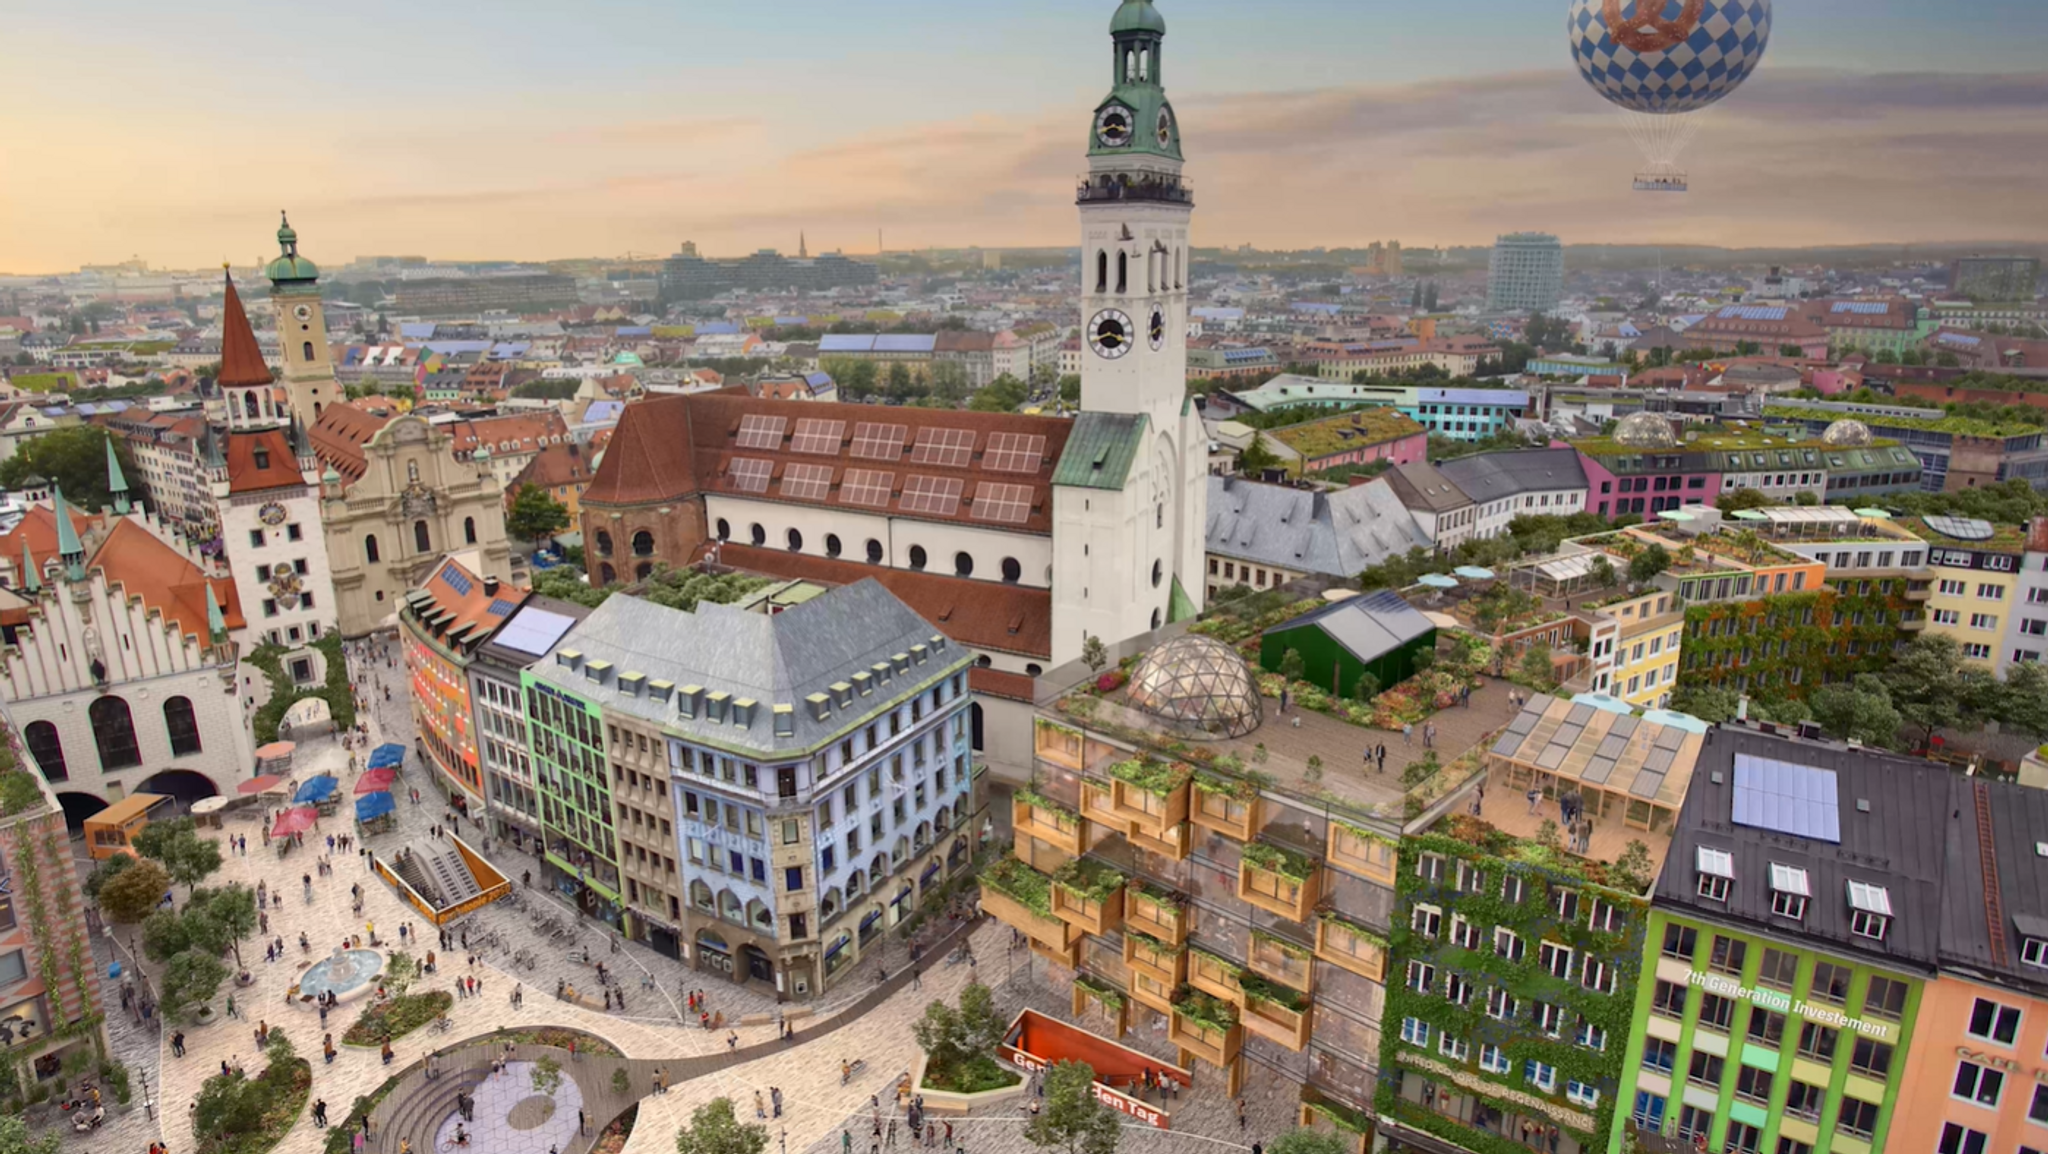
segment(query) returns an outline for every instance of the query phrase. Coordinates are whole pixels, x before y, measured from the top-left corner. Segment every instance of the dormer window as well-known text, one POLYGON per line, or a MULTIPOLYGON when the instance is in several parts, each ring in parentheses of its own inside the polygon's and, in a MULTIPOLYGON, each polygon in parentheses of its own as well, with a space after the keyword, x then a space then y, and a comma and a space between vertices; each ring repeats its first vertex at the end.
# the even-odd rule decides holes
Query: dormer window
POLYGON ((1885 937, 1893 914, 1886 888, 1868 883, 1850 880, 1847 885, 1849 903, 1852 911, 1851 927, 1853 934, 1881 942, 1885 937))
POLYGON ((254 466, 259 469, 268 469, 270 464, 270 455, 268 449, 262 446, 256 446, 253 451, 254 466))
POLYGON ((1808 876, 1806 870, 1773 862, 1771 866, 1772 911, 1774 915, 1794 920, 1802 920, 1810 897, 1808 876))
POLYGON ((2039 968, 2048 969, 2048 939, 2025 937, 2022 941, 2022 945, 2020 957, 2023 964, 2039 968))
POLYGON ((1734 878, 1733 874, 1732 855, 1726 851, 1701 845, 1697 851, 1698 893, 1701 898, 1726 904, 1734 878))

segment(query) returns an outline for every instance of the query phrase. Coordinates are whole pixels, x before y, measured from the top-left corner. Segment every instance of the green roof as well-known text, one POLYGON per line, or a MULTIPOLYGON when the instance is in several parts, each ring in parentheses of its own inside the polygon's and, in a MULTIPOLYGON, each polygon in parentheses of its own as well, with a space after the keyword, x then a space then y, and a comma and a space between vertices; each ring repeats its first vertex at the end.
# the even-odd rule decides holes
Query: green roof
POLYGON ((1113 16, 1111 31, 1112 35, 1130 32, 1151 32, 1163 35, 1166 31, 1166 25, 1162 15, 1158 12, 1151 0, 1124 0, 1113 16))
POLYGON ((1900 428, 1938 432, 1964 436, 2001 439, 2043 433, 2043 426, 2011 421, 1991 421, 1959 416, 1902 417, 1857 413, 1840 413, 1828 411, 1812 411, 1784 406, 1770 406, 1764 411, 1767 417, 1830 422, 1846 417, 1859 420, 1873 428, 1900 428))
POLYGON ((1121 491, 1141 448, 1150 422, 1143 414, 1084 412, 1077 416, 1052 479, 1055 486, 1086 488, 1121 491))
POLYGON ((274 283, 301 280, 311 280, 319 278, 319 271, 314 262, 302 257, 292 256, 281 256, 265 265, 264 275, 274 283))
MULTIPOLYGON (((1898 519, 1893 523, 1932 545, 1945 548, 2014 554, 2024 553, 2027 547, 2028 529, 2023 525, 1987 523, 1992 524, 1992 537, 1982 540, 1961 540, 1931 528, 1922 517, 1906 517, 1898 519)), ((1981 520, 1979 519, 1953 515, 1950 520, 1981 520)))
POLYGON ((1382 407, 1355 410, 1341 415, 1271 430, 1266 434, 1311 461, 1365 445, 1381 443, 1427 433, 1422 425, 1395 409, 1382 407))

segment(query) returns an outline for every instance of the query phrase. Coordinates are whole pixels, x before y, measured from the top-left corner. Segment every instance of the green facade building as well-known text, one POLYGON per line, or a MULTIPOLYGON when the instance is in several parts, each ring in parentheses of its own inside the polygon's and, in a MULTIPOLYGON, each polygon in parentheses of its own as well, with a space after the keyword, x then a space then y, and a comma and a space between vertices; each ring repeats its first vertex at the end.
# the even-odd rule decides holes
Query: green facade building
POLYGON ((541 679, 529 668, 521 673, 546 848, 542 858, 548 884, 578 902, 579 907, 616 925, 623 905, 600 709, 596 705, 541 679))

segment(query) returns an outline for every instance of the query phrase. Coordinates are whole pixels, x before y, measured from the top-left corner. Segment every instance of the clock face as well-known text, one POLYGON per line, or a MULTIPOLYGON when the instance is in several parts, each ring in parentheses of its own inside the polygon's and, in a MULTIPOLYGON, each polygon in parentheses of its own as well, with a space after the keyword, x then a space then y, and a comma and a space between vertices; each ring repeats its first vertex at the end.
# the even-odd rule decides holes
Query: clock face
POLYGON ((1098 115, 1096 130, 1099 141, 1106 147, 1120 148, 1130 144, 1133 132, 1133 120, 1131 111, 1119 105, 1111 105, 1098 115))
POLYGON ((1090 345, 1098 355, 1108 359, 1116 359, 1125 355, 1135 342, 1135 326, 1128 315, 1117 309, 1105 309, 1097 314, 1090 324, 1088 338, 1090 345))
POLYGON ((310 306, 305 304, 300 304, 294 308, 293 315, 301 321, 306 321, 310 319, 312 315, 312 310, 310 306))
POLYGON ((264 504, 259 510, 259 519, 265 524, 273 527, 283 523, 288 513, 281 504, 274 502, 264 504))
POLYGON ((1173 131, 1173 115, 1170 108, 1162 107, 1158 114, 1156 129, 1157 140, 1160 148, 1169 148, 1171 144, 1173 131))
POLYGON ((1166 319, 1162 308, 1155 306, 1151 310, 1148 320, 1147 333, 1151 347, 1156 351, 1163 347, 1166 337, 1166 319))

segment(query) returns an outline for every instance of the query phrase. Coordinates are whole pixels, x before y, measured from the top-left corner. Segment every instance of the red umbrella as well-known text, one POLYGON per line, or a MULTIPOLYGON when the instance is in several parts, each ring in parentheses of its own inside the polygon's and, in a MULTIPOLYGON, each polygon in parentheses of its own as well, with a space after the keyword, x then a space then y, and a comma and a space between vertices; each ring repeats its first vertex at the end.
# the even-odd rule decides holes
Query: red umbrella
POLYGON ((359 796, 388 790, 396 777, 396 770, 387 766, 365 772, 359 779, 354 788, 354 795, 359 796))
POLYGON ((317 819, 317 813, 312 806, 302 806, 283 811, 276 820, 271 831, 272 837, 285 837, 300 833, 312 827, 317 819))
POLYGON ((283 779, 277 775, 263 775, 242 783, 237 787, 240 794, 251 795, 267 791, 283 779))

